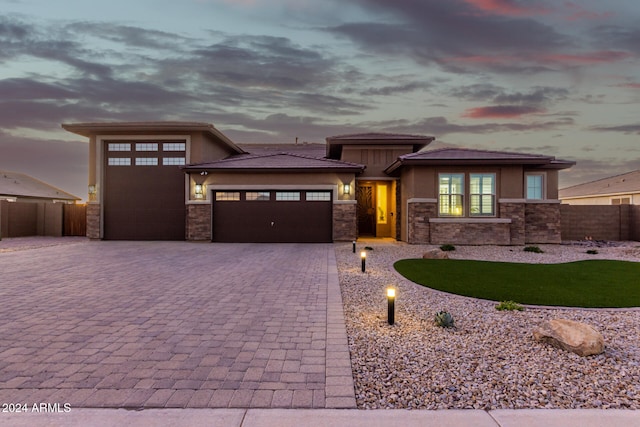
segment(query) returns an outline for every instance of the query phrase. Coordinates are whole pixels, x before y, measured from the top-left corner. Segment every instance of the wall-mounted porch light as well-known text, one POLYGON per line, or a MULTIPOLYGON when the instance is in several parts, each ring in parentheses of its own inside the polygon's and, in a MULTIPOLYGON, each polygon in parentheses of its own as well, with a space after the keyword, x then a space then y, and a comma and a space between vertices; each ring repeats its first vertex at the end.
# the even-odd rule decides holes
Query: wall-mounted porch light
POLYGON ((391 288, 387 288, 387 292, 388 312, 388 323, 389 325, 393 325, 395 320, 395 289, 391 288))
POLYGON ((88 184, 88 189, 89 201, 96 201, 97 189, 95 184, 90 184, 89 186, 88 184))
POLYGON ((366 267, 366 251, 361 251, 360 255, 361 257, 361 270, 364 274, 366 267))
POLYGON ((201 184, 196 184, 195 187, 195 197, 198 199, 202 199, 204 196, 203 189, 203 185, 201 184))
POLYGON ((349 184, 344 184, 343 187, 343 192, 345 195, 349 195, 351 190, 351 185, 349 184))

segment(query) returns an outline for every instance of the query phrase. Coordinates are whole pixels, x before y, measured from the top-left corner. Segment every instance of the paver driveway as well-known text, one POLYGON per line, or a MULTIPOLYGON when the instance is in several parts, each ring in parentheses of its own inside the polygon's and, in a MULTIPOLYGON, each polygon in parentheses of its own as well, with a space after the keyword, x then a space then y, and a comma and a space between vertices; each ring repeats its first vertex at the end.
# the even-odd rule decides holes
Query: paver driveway
POLYGON ((68 403, 74 407, 355 407, 351 375, 333 247, 325 244, 292 244, 270 245, 242 244, 202 244, 182 242, 92 242, 75 239, 75 243, 0 253, 0 403, 68 403))

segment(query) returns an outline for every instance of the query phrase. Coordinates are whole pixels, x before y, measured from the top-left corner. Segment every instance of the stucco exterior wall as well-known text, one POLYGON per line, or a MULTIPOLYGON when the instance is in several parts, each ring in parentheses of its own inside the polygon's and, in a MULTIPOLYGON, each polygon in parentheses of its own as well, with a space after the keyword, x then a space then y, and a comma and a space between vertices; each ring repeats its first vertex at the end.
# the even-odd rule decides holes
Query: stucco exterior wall
POLYGON ((358 178, 373 178, 388 177, 383 171, 400 156, 406 154, 413 152, 413 145, 399 146, 397 145, 391 146, 357 145, 355 146, 344 146, 342 150, 341 160, 343 161, 367 165, 366 169, 358 178))
POLYGON ((232 152, 226 145, 201 132, 190 133, 191 139, 190 159, 188 159, 187 163, 195 164, 212 161, 219 160, 229 156, 232 152))
POLYGON ((211 196, 211 191, 218 189, 260 189, 299 189, 320 188, 333 190, 333 200, 339 200, 343 201, 350 200, 355 201, 355 173, 337 173, 331 172, 317 173, 211 173, 205 177, 191 173, 190 198, 194 199, 193 191, 196 183, 205 185, 204 192, 207 199, 211 196), (344 194, 343 184, 351 184, 350 194, 344 194))
POLYGON ((562 199, 562 204, 579 205, 612 205, 612 199, 629 198, 629 203, 633 205, 640 205, 640 192, 634 193, 617 194, 578 198, 562 199))

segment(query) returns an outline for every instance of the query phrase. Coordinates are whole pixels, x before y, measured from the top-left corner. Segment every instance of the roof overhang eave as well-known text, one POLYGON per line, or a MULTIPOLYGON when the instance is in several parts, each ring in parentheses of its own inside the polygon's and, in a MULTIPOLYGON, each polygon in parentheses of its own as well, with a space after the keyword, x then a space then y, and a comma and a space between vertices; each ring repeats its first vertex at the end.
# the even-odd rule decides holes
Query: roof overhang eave
POLYGON ((194 173, 208 172, 215 173, 296 173, 352 173, 359 174, 363 172, 365 168, 332 168, 328 167, 324 168, 247 168, 230 168, 208 167, 205 165, 197 165, 195 166, 181 166, 182 170, 189 174, 194 173))
POLYGON ((61 127, 67 131, 82 136, 89 137, 103 133, 132 131, 133 132, 175 131, 180 132, 202 132, 210 135, 221 141, 238 154, 246 153, 243 149, 238 146, 225 135, 212 125, 207 123, 173 122, 137 123, 133 122, 129 123, 122 123, 115 122, 111 123, 62 123, 61 127))

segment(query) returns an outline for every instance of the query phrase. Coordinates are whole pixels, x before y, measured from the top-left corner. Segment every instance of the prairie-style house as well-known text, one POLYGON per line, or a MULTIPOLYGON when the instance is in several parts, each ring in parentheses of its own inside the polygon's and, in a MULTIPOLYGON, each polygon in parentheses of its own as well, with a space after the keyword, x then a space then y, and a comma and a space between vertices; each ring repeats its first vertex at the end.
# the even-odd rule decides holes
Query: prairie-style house
POLYGON ((87 235, 94 239, 211 241, 218 242, 317 242, 350 241, 362 236, 388 237, 412 243, 493 244, 560 243, 560 202, 558 198, 558 172, 575 164, 552 156, 452 148, 430 150, 426 147, 434 140, 432 136, 373 133, 328 137, 325 144, 237 145, 211 124, 183 122, 63 123, 64 129, 90 139, 89 200, 87 211, 87 235))

